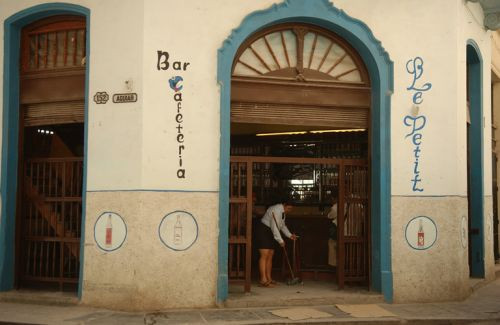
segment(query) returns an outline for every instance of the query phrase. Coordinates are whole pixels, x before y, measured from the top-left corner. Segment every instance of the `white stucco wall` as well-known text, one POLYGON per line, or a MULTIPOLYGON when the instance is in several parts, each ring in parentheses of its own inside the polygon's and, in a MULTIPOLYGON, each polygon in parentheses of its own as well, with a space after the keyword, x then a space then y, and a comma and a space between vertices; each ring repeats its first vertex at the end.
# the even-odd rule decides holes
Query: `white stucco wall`
MULTIPOLYGON (((222 43, 247 15, 279 2, 272 0, 234 1, 109 0, 105 1, 80 0, 71 2, 90 8, 90 70, 88 120, 88 163, 84 282, 83 303, 125 309, 212 306, 215 302, 217 276, 220 109, 220 96, 217 81, 217 52, 222 43), (165 247, 158 238, 158 225, 164 216, 174 210, 189 211, 199 223, 199 238, 188 251, 177 252, 165 247), (112 210, 122 216, 129 229, 126 242, 118 251, 104 253, 94 242, 93 227, 99 214, 112 210), (175 120, 178 107, 168 81, 173 76, 182 76, 182 132, 184 136, 182 163, 186 178, 178 178, 179 161, 178 124, 175 120), (128 104, 95 104, 91 98, 99 90, 110 94, 131 91, 138 94, 138 102, 128 104), (170 67, 166 70, 157 70, 158 51, 168 51, 170 67), (187 70, 173 70, 174 61, 188 62, 187 70), (180 272, 171 265, 191 265, 180 272), (183 281, 187 278, 204 279, 202 285, 197 281, 183 281), (126 89, 125 81, 132 81, 132 89, 126 89), (138 297, 132 301, 123 298, 134 295, 138 297)), ((466 214, 465 101, 465 48, 467 39, 473 39, 480 46, 483 62, 490 62, 490 36, 482 27, 480 6, 453 0, 371 0, 337 0, 334 5, 368 25, 394 62, 394 93, 391 98, 392 260, 395 302, 461 299, 469 293, 467 251, 455 245, 459 241, 461 217, 466 214), (407 89, 412 83, 412 75, 406 71, 407 61, 422 57, 424 71, 415 86, 431 83, 433 88, 423 92, 418 114, 428 119, 423 129, 419 167, 422 192, 413 192, 411 180, 414 176, 415 147, 406 136, 411 130, 402 121, 413 109, 412 98, 415 92, 407 89), (425 215, 434 219, 439 229, 438 243, 426 251, 413 251, 406 243, 403 230, 409 220, 418 215, 425 215)), ((484 64, 483 101, 485 119, 484 140, 485 196, 491 197, 491 156, 489 64, 484 64)), ((44 1, 0 1, 0 16, 2 20, 18 11, 44 1)), ((487 249, 487 276, 491 276, 490 253, 487 249)), ((491 199, 486 205, 485 217, 491 212, 491 199)))
POLYGON ((142 177, 141 167, 142 163, 143 117, 143 96, 142 70, 143 53, 142 49, 144 21, 143 3, 139 1, 113 1, 87 1, 91 11, 90 28, 90 50, 89 96, 93 96, 96 92, 105 91, 109 94, 127 92, 125 81, 132 80, 132 91, 139 94, 137 103, 113 104, 110 99, 109 103, 98 105, 89 97, 88 154, 88 174, 87 191, 104 190, 127 190, 140 188, 142 177))
POLYGON ((391 149, 392 179, 391 188, 393 196, 436 195, 457 195, 460 191, 457 186, 456 168, 457 164, 455 145, 456 141, 455 133, 456 123, 454 116, 450 116, 450 110, 454 111, 457 105, 455 85, 449 80, 456 80, 458 72, 456 68, 457 44, 457 36, 456 26, 460 24, 456 14, 458 1, 372 1, 368 4, 364 1, 353 1, 343 0, 334 3, 349 14, 367 24, 389 54, 394 64, 394 91, 391 102, 391 149), (422 133, 421 157, 419 161, 420 176, 422 180, 420 186, 425 192, 413 192, 412 185, 414 162, 414 146, 406 136, 411 129, 403 124, 403 118, 411 113, 413 92, 406 89, 412 84, 412 75, 406 71, 406 63, 418 56, 422 58, 424 71, 416 86, 421 87, 426 83, 432 83, 432 88, 422 94, 423 101, 420 105, 419 115, 425 115, 427 121, 422 133), (443 12, 447 12, 446 19, 442 19, 443 12), (389 7, 392 14, 386 14, 389 7))

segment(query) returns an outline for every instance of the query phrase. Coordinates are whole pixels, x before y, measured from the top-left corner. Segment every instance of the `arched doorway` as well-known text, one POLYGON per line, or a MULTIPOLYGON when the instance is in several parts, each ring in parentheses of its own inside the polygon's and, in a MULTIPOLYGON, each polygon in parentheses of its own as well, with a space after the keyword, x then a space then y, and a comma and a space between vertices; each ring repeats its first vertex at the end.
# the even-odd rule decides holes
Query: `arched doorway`
POLYGON ((21 286, 40 287, 74 291, 81 288, 80 275, 81 245, 80 236, 83 232, 84 222, 85 181, 86 97, 88 78, 88 24, 89 10, 80 6, 61 3, 37 5, 14 14, 5 21, 4 40, 4 86, 2 154, 2 220, 0 231, 3 241, 0 247, 0 290, 8 290, 21 286))
POLYGON ((86 37, 85 18, 80 16, 60 15, 37 21, 23 28, 21 38, 19 170, 18 182, 17 237, 16 263, 18 282, 20 286, 33 286, 49 288, 57 287, 60 291, 69 286, 76 291, 79 273, 82 199, 84 138, 84 120, 86 37))
POLYGON ((484 164, 483 147, 483 118, 482 95, 482 60, 478 46, 473 41, 469 41, 466 48, 467 80, 467 125, 467 187, 468 209, 468 225, 469 269, 471 277, 482 278, 485 276, 484 245, 484 175, 483 168, 484 164))
POLYGON ((334 7, 330 2, 321 0, 310 0, 305 6, 303 0, 289 0, 278 5, 274 5, 266 10, 255 12, 247 16, 238 28, 234 29, 219 51, 218 56, 218 78, 221 89, 221 107, 220 114, 221 120, 219 216, 219 230, 218 279, 217 299, 220 303, 228 297, 228 233, 224 230, 229 228, 230 131, 231 81, 233 62, 238 50, 245 40, 263 27, 289 22, 313 24, 334 32, 349 43, 361 57, 367 68, 371 83, 371 100, 372 118, 370 122, 370 134, 372 158, 370 164, 372 173, 370 180, 371 200, 370 213, 372 222, 371 227, 371 286, 373 290, 382 292, 387 301, 392 301, 391 236, 390 207, 390 97, 392 93, 393 65, 388 55, 367 26, 362 22, 352 18, 334 7))
MULTIPOLYGON (((252 224, 259 222, 254 204, 264 208, 279 202, 278 197, 285 197, 297 207, 288 220, 301 239, 298 243, 300 254, 289 251, 295 261, 294 266, 300 277, 335 279, 340 289, 346 282, 368 286, 370 229, 369 204, 369 126, 371 90, 368 73, 361 59, 353 48, 336 34, 311 24, 288 23, 276 25, 254 34, 243 43, 236 55, 233 65, 231 84, 231 143, 229 239, 229 280, 234 283, 244 283, 246 291, 250 290, 251 271, 257 268, 252 261, 256 251, 252 249, 252 224), (334 212, 337 216, 338 234, 329 235, 328 231, 332 222, 329 218, 333 202, 337 203, 334 212)), ((281 250, 277 250, 276 260, 280 260, 281 250)))

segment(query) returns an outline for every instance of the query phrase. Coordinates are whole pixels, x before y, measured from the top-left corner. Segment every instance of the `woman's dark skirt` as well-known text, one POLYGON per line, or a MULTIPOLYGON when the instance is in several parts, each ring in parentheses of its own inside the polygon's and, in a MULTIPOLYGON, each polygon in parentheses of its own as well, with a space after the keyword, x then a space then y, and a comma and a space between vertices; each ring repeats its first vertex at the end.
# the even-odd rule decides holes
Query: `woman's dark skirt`
POLYGON ((259 220, 256 224, 255 235, 255 247, 258 249, 275 249, 279 248, 279 244, 274 238, 274 236, 270 227, 269 227, 264 224, 259 220))

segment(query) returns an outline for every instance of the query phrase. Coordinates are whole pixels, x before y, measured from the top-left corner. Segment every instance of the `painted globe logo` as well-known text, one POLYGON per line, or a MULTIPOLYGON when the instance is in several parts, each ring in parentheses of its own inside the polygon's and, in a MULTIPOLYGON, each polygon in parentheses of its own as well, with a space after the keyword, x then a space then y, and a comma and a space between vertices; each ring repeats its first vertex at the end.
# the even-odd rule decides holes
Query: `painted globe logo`
POLYGON ((176 77, 172 77, 169 81, 170 88, 176 92, 182 90, 183 86, 181 83, 182 83, 183 79, 181 76, 174 76, 176 77))

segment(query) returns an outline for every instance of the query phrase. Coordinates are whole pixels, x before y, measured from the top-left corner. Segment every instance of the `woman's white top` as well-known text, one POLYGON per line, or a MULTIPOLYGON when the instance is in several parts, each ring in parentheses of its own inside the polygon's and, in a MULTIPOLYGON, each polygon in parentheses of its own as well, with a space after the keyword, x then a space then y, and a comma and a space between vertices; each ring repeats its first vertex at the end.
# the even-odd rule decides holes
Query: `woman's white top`
POLYGON ((286 226, 285 221, 286 215, 285 217, 283 204, 277 204, 268 208, 261 220, 262 223, 271 228, 274 237, 280 244, 284 242, 281 236, 280 231, 287 237, 290 238, 292 235, 286 226), (276 223, 273 218, 273 213, 276 221, 276 223))

